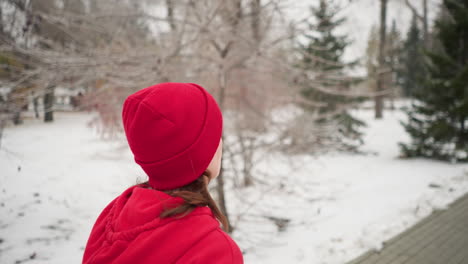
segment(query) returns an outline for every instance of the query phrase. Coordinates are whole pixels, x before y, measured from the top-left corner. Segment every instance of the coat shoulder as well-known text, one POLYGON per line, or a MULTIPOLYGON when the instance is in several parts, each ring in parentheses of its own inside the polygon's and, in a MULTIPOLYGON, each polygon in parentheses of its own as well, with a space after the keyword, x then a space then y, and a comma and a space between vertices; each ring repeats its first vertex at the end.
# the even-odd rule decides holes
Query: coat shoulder
POLYGON ((175 263, 179 264, 192 263, 214 263, 237 264, 243 264, 243 258, 242 253, 238 246, 230 236, 219 228, 216 228, 198 241, 175 263))

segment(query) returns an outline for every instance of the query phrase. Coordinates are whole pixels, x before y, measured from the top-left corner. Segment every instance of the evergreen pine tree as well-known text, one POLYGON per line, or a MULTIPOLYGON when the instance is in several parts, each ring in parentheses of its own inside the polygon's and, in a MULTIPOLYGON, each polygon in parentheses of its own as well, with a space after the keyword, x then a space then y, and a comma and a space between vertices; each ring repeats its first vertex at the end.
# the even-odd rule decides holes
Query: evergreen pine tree
POLYGON ((420 80, 424 75, 424 60, 422 52, 423 45, 423 41, 422 36, 417 24, 417 17, 413 16, 410 28, 409 28, 405 42, 403 46, 402 56, 401 61, 401 67, 398 73, 399 82, 402 88, 404 96, 409 97, 413 96, 413 93, 419 89, 420 84, 420 80))
POLYGON ((421 84, 422 88, 413 92, 415 101, 408 113, 409 121, 403 125, 413 140, 408 144, 400 144, 404 156, 421 156, 444 160, 457 161, 468 161, 468 133, 467 129, 468 109, 468 0, 443 0, 443 7, 449 16, 440 16, 435 25, 435 34, 441 48, 436 51, 427 52, 427 79, 421 84))
POLYGON ((346 75, 346 70, 352 67, 357 62, 345 63, 341 60, 346 48, 350 43, 346 35, 337 35, 335 32, 340 25, 345 22, 345 18, 336 18, 339 9, 330 1, 321 0, 319 6, 311 9, 315 21, 307 23, 309 31, 303 35, 305 42, 299 44, 300 59, 297 66, 304 74, 306 80, 302 85, 301 94, 307 99, 314 102, 324 103, 324 106, 302 106, 307 110, 320 116, 316 122, 323 126, 334 123, 336 133, 331 132, 327 135, 330 141, 339 144, 339 146, 349 150, 355 150, 358 146, 362 144, 362 134, 358 129, 366 124, 352 116, 347 109, 352 104, 356 102, 356 98, 351 98, 345 94, 349 91, 351 85, 356 82, 356 79, 346 75))

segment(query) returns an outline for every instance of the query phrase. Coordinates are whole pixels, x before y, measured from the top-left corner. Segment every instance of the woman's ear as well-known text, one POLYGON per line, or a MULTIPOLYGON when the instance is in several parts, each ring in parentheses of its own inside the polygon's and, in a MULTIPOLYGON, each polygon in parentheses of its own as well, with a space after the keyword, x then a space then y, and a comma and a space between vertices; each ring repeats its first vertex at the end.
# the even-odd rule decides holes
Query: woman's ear
POLYGON ((211 179, 210 173, 207 171, 206 170, 203 174, 203 176, 202 176, 206 186, 208 186, 209 183, 211 179))
POLYGON ((211 179, 212 177, 212 173, 208 167, 203 173, 203 175, 204 175, 211 179))

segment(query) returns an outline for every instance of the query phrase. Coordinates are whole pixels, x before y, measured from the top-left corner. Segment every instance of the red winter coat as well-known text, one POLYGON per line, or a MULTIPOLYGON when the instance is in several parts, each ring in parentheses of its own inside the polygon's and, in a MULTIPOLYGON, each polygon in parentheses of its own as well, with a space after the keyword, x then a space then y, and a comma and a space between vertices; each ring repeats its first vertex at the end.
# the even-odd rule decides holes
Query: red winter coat
POLYGON ((208 207, 199 207, 183 218, 170 218, 160 219, 159 216, 166 205, 181 202, 181 198, 173 198, 165 193, 140 187, 134 186, 125 191, 105 208, 94 225, 85 250, 83 260, 83 264, 141 264, 198 263, 202 264, 217 263, 236 264, 243 263, 243 258, 241 252, 236 244, 225 232, 221 230, 218 222, 208 207))

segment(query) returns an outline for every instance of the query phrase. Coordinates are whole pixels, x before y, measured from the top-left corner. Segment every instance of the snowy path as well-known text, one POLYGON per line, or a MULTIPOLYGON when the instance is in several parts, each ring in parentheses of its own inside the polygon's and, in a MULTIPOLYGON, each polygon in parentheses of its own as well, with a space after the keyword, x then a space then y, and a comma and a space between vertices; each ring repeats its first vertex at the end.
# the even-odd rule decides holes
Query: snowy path
MULTIPOLYGON (((373 247, 379 247, 382 241, 395 235, 431 212, 433 208, 442 207, 468 191, 467 165, 452 164, 423 160, 401 160, 397 158, 398 153, 397 142, 405 139, 405 135, 397 120, 403 117, 401 113, 388 113, 385 120, 373 121, 370 112, 363 111, 360 115, 369 122, 364 150, 376 155, 331 154, 321 157, 293 157, 293 164, 286 162, 285 157, 272 154, 257 167, 260 179, 270 182, 268 186, 257 185, 253 188, 228 192, 229 206, 233 222, 238 226, 234 236, 245 252, 246 263, 342 263, 373 247), (280 231, 271 219, 288 218, 285 231, 280 231)), ((93 115, 81 113, 58 113, 56 122, 51 125, 29 120, 23 126, 6 128, 0 151, 0 263, 45 263, 49 264, 80 263, 83 248, 92 225, 97 215, 110 200, 128 186, 134 184, 144 174, 133 162, 130 154, 124 143, 100 140, 86 125, 93 115)))

